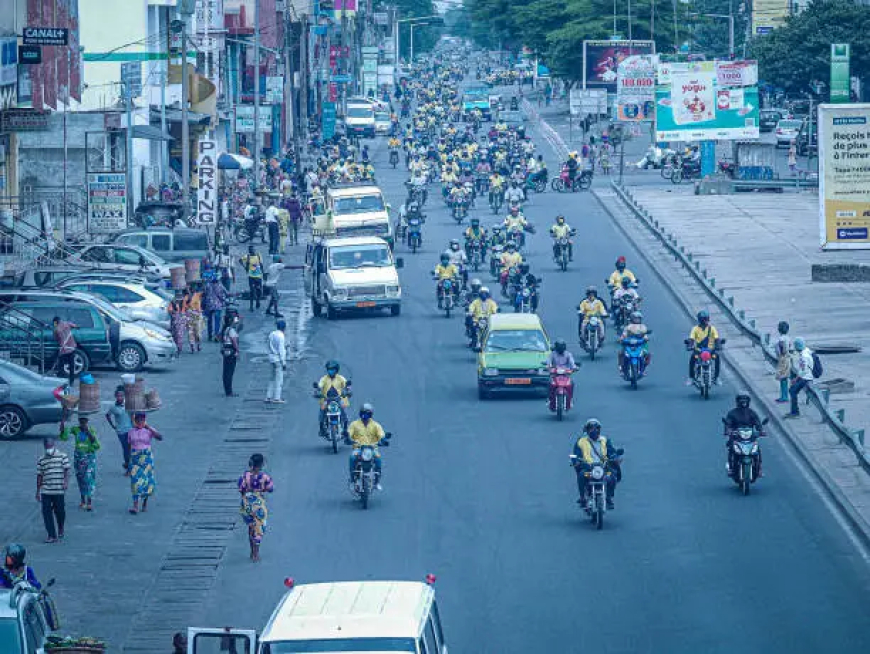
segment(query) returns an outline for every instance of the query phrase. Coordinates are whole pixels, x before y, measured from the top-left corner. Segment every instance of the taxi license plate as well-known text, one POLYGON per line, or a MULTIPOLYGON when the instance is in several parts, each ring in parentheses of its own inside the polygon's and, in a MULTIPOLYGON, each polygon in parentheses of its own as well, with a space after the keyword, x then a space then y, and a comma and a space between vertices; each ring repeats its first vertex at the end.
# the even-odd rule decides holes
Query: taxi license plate
POLYGON ((358 302, 356 303, 356 307, 361 308, 368 308, 375 307, 377 303, 369 301, 367 302, 358 302))
POLYGON ((531 385, 531 378, 509 378, 505 380, 505 385, 531 385))

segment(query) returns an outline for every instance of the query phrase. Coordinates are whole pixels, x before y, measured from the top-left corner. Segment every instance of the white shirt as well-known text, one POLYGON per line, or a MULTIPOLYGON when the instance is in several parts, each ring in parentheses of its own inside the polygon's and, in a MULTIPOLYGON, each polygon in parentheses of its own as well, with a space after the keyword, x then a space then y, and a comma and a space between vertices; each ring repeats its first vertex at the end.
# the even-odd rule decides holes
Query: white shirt
POLYGON ((268 336, 269 361, 272 363, 280 363, 282 366, 286 364, 286 351, 285 336, 283 332, 275 328, 268 336))
POLYGON ((277 208, 273 205, 268 208, 265 213, 265 223, 276 223, 278 220, 278 212, 277 208))
POLYGON ((812 381, 814 377, 812 373, 813 363, 812 352, 807 346, 801 351, 795 351, 793 354, 793 365, 799 378, 806 380, 812 381))
POLYGON ((269 265, 267 271, 267 278, 264 285, 272 287, 276 286, 280 277, 281 270, 284 268, 284 264, 279 262, 274 262, 269 265))

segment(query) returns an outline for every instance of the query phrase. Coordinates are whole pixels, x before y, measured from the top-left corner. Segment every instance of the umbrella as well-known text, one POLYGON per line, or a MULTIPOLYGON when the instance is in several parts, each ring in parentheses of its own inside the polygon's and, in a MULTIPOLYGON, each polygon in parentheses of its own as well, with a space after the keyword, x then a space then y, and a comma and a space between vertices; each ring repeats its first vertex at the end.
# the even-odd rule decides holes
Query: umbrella
POLYGON ((225 152, 219 155, 218 162, 218 168, 225 170, 237 170, 241 169, 246 170, 252 168, 254 163, 252 159, 238 155, 225 152))

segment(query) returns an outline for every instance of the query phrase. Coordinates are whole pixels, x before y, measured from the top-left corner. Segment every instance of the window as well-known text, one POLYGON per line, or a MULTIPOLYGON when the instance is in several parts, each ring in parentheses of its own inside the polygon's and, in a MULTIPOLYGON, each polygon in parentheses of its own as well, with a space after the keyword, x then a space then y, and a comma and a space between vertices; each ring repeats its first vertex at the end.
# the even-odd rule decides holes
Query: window
POLYGON ((54 317, 57 316, 66 319, 62 313, 61 309, 54 305, 47 306, 43 305, 39 306, 21 307, 23 312, 31 314, 33 318, 45 324, 48 329, 52 329, 52 322, 54 317))
MULTIPOLYGON (((174 238, 174 249, 177 251, 194 251, 192 250, 204 251, 208 251, 208 241, 205 233, 196 231, 192 232, 186 232, 180 231, 175 233, 174 238)), ((155 249, 160 250, 155 244, 155 249)), ((155 235, 155 241, 158 235, 155 235)))
POLYGON ((109 263, 111 254, 113 250, 112 248, 95 247, 87 250, 83 253, 81 257, 83 260, 101 263, 109 263))
POLYGON ((347 117, 352 118, 369 118, 373 117, 373 111, 370 107, 352 106, 347 108, 347 117))
POLYGON ((160 252, 170 251, 172 248, 172 236, 169 234, 162 234, 154 233, 151 237, 151 243, 152 241, 151 249, 160 252))
POLYGON ((119 236, 116 240, 116 242, 123 244, 133 245, 144 248, 148 248, 148 236, 145 234, 126 234, 119 236))
POLYGON ((134 250, 120 249, 121 248, 115 250, 114 262, 119 264, 134 265, 138 266, 140 263, 140 253, 134 250))
POLYGON ((545 338, 542 332, 535 330, 493 330, 487 339, 485 352, 512 351, 526 351, 548 353, 549 349, 545 338))
POLYGON ((253 654, 252 644, 249 638, 243 635, 238 635, 234 634, 230 635, 205 633, 200 633, 195 635, 193 644, 196 654, 253 654))
POLYGON ((112 285, 100 284, 90 285, 90 292, 97 294, 103 297, 111 303, 135 303, 140 302, 143 298, 137 294, 122 287, 112 285))
POLYGON ((343 215, 385 211, 385 206, 382 197, 378 194, 374 195, 370 195, 334 199, 334 213, 337 215, 343 215))
POLYGON ((95 326, 92 310, 88 307, 64 307, 61 311, 61 316, 65 319, 77 325, 81 329, 93 329, 95 326))
POLYGON ((387 245, 365 245, 330 248, 330 269, 338 269, 369 267, 387 267, 393 265, 387 245))

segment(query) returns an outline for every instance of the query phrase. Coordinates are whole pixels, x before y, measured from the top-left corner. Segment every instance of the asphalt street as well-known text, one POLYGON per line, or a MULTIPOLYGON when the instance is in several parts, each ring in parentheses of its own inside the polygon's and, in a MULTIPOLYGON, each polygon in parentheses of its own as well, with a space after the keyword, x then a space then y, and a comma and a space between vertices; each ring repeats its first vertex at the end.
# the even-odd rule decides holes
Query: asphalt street
MULTIPOLYGON (((298 583, 366 579, 422 579, 426 573, 436 573, 440 607, 451 652, 870 652, 870 624, 866 608, 870 579, 865 561, 774 435, 763 443, 765 476, 745 498, 725 475, 720 418, 732 405, 735 390, 728 379, 708 402, 683 385, 688 360, 682 342, 692 324, 589 194, 534 196, 525 213, 539 231, 528 240, 532 271, 544 276, 540 313, 551 337, 564 336, 584 366, 575 378, 577 406, 564 423, 557 422, 541 398, 478 401, 475 358, 465 344, 461 317, 446 319, 436 309, 430 271, 450 238, 461 234, 432 186, 422 252, 413 255, 402 245, 404 306, 402 316, 374 315, 310 321, 307 350, 286 385, 286 420, 266 463, 277 488, 270 502, 271 520, 258 566, 249 563, 242 529, 231 549, 210 602, 203 606, 198 625, 262 628, 283 591, 282 580, 291 575, 298 583), (317 436, 316 404, 308 392, 327 358, 337 358, 354 383, 354 407, 372 401, 376 419, 394 433, 393 446, 384 450, 384 491, 375 496, 368 511, 361 510, 346 488, 348 448, 334 456, 317 436), (624 255, 641 280, 646 322, 653 330, 653 365, 635 393, 617 375, 613 342, 591 363, 576 344, 576 307, 587 284, 603 287, 618 255, 624 255), (575 503, 577 486, 567 458, 582 423, 591 415, 602 420, 604 433, 626 450, 623 479, 603 532, 595 531, 575 503), (561 274, 552 263, 547 229, 559 212, 578 230, 573 267, 561 274)), ((403 200, 405 171, 389 169, 384 140, 374 146, 380 184, 396 210, 403 200)), ((488 227, 496 218, 482 205, 476 212, 488 227)), ((559 169, 551 151, 544 150, 551 172, 559 169)))

